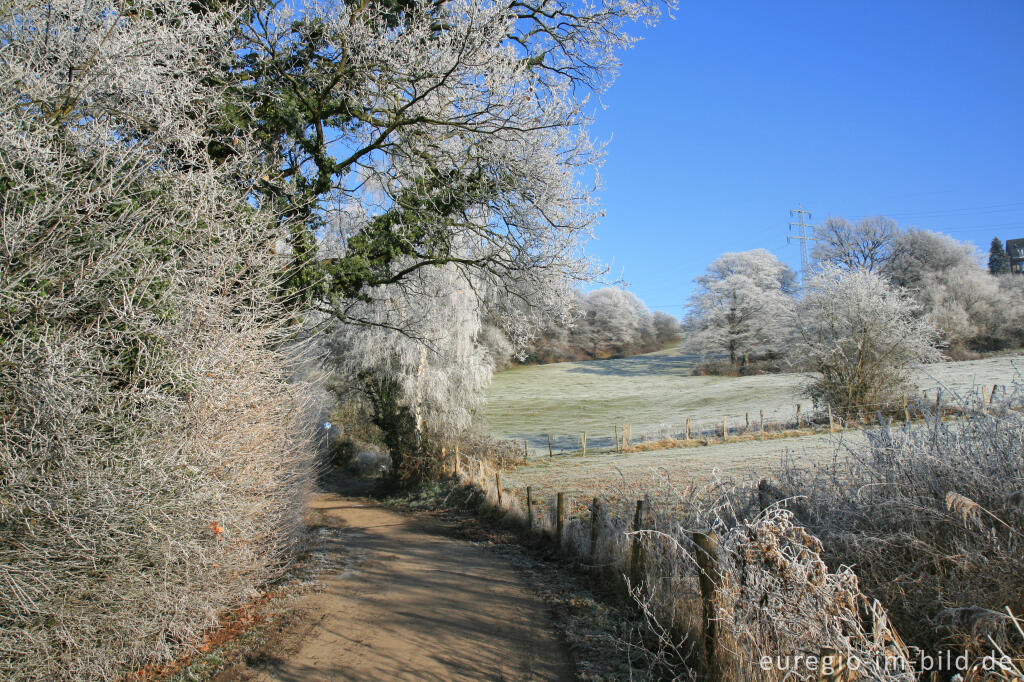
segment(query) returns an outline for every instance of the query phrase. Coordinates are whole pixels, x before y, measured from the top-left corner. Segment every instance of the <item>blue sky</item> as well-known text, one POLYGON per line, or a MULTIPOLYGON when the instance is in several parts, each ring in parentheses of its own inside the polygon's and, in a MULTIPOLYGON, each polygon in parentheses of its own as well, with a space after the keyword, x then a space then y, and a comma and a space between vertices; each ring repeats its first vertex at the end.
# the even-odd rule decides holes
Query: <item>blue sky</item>
POLYGON ((685 5, 654 29, 640 29, 643 41, 622 56, 623 67, 611 90, 603 95, 592 135, 610 143, 602 175, 601 201, 607 213, 587 251, 611 266, 651 308, 681 315, 694 278, 722 252, 765 247, 797 269, 800 247, 786 244, 788 211, 799 203, 812 212, 812 223, 831 215, 852 218, 884 213, 903 226, 919 226, 974 242, 987 252, 990 239, 1024 237, 1024 0, 835 2, 709 0, 685 5))

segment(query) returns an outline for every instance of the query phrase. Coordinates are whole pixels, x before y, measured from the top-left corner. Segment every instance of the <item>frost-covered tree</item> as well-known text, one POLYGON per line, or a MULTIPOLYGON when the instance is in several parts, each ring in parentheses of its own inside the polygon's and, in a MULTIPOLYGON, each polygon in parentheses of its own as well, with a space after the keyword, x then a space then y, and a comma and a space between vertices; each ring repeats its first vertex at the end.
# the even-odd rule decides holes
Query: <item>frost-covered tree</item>
POLYGON ((999 294, 1000 304, 997 308, 992 331, 993 336, 1003 345, 1013 348, 1019 348, 1024 347, 1024 278, 1014 274, 1006 274, 996 278, 999 288, 999 294))
POLYGON ((791 269, 765 249, 756 250, 724 254, 710 265, 706 273, 695 280, 697 286, 689 301, 689 311, 684 323, 685 329, 683 349, 706 357, 726 353, 733 365, 740 366, 753 357, 773 356, 780 353, 791 331, 795 275, 791 269))
POLYGON ((808 386, 808 393, 815 401, 830 405, 846 418, 891 408, 908 395, 913 388, 911 370, 918 363, 933 361, 941 358, 937 348, 938 335, 929 318, 921 315, 917 303, 877 274, 865 269, 848 271, 828 266, 808 281, 796 315, 798 333, 790 353, 799 364, 808 365, 821 375, 808 386))
POLYGON ((299 529, 312 466, 302 385, 287 382, 292 361, 283 344, 288 314, 275 296, 277 260, 270 247, 281 223, 258 208, 251 182, 266 172, 258 147, 244 134, 228 133, 221 68, 231 55, 230 31, 239 18, 188 0, 134 0, 122 3, 86 0, 43 0, 0 5, 0 525, 0 678, 26 680, 117 680, 148 664, 182 655, 222 613, 280 573, 299 529))
MULTIPOLYGON (((324 312, 352 322, 364 301, 422 268, 450 264, 520 300, 536 273, 586 280, 595 270, 580 249, 599 215, 589 192, 580 182, 580 173, 600 161, 601 150, 588 140, 587 95, 608 85, 617 63, 616 52, 634 42, 622 29, 628 21, 655 21, 662 5, 656 0, 604 0, 586 4, 525 0, 499 4, 478 0, 404 1, 363 3, 266 3, 240 29, 239 62, 232 71, 239 93, 250 101, 256 128, 279 167, 260 184, 267 201, 299 220, 287 238, 293 263, 288 288, 295 299, 309 299, 324 312), (328 258, 316 256, 326 202, 352 205, 368 215, 358 232, 347 236, 343 249, 328 258), (459 249, 468 241, 476 245, 471 254, 459 249)), ((560 318, 571 303, 571 295, 528 300, 534 308, 548 307, 548 319, 560 318)))
POLYGON ((579 340, 581 346, 594 358, 623 354, 633 349, 642 347, 654 338, 653 318, 643 302, 632 293, 618 287, 606 287, 587 293, 582 299, 582 316, 577 322, 577 328, 572 331, 571 337, 579 340))
POLYGON ((895 285, 912 290, 919 286, 923 278, 929 273, 939 273, 965 267, 980 268, 980 258, 974 246, 939 233, 916 228, 898 232, 893 242, 893 256, 881 271, 895 285))
POLYGON ((578 295, 571 324, 547 325, 539 334, 522 360, 545 362, 629 356, 659 350, 668 343, 679 339, 680 329, 678 319, 666 313, 652 313, 640 299, 630 292, 617 287, 607 287, 578 295))
POLYGON ((948 270, 926 272, 912 293, 922 306, 924 313, 930 317, 941 335, 943 341, 953 351, 960 351, 970 340, 990 337, 993 333, 1004 304, 1001 298, 998 281, 977 264, 962 264, 948 270))
POLYGON ((390 285, 375 293, 375 302, 362 304, 368 309, 359 311, 361 319, 375 324, 340 325, 332 336, 335 390, 347 401, 365 400, 391 454, 394 475, 407 481, 434 474, 437 460, 432 441, 466 431, 482 401, 494 367, 494 357, 481 339, 486 315, 484 292, 473 292, 478 283, 470 281, 452 264, 440 267, 420 270, 403 280, 402 286, 390 285), (376 305, 379 298, 388 301, 388 306, 376 305))
POLYGON ((830 217, 821 225, 815 227, 813 235, 815 240, 812 255, 816 262, 850 270, 864 268, 875 272, 892 258, 894 241, 898 231, 896 224, 882 215, 863 219, 854 225, 842 217, 830 217))
POLYGON ((654 327, 655 339, 658 345, 663 346, 678 341, 681 336, 681 329, 679 320, 673 315, 660 311, 655 311, 653 315, 652 322, 654 327))
MULTIPOLYGON (((386 393, 422 427, 425 404, 409 386, 435 362, 456 386, 479 365, 455 366, 451 357, 472 358, 464 343, 504 339, 518 355, 538 327, 565 324, 575 300, 572 283, 591 280, 600 270, 582 251, 600 212, 581 178, 601 160, 601 148, 590 141, 587 96, 604 88, 611 80, 619 51, 634 42, 624 31, 626 22, 656 20, 662 5, 658 0, 604 0, 585 4, 526 0, 501 4, 480 0, 400 1, 365 3, 265 3, 240 28, 230 80, 249 107, 239 119, 257 133, 277 167, 258 185, 264 202, 292 221, 281 237, 290 262, 285 292, 296 305, 308 302, 320 313, 342 321, 336 347, 350 378, 358 358, 365 361, 363 368, 403 388, 386 393), (457 312, 446 308, 455 293, 476 301, 470 325, 458 328, 458 353, 450 354, 432 326, 457 312), (385 362, 350 325, 368 326, 367 339, 393 339, 399 359, 385 362)), ((447 393, 450 404, 437 404, 437 414, 458 416, 473 411, 475 390, 447 393)))
POLYGON ((1000 345, 996 333, 996 326, 1007 303, 1000 295, 997 281, 983 268, 981 256, 973 245, 938 233, 917 229, 911 229, 898 234, 894 242, 894 257, 883 270, 895 285, 902 287, 921 304, 923 314, 930 316, 953 355, 959 355, 969 345, 980 343, 985 346, 1000 345))

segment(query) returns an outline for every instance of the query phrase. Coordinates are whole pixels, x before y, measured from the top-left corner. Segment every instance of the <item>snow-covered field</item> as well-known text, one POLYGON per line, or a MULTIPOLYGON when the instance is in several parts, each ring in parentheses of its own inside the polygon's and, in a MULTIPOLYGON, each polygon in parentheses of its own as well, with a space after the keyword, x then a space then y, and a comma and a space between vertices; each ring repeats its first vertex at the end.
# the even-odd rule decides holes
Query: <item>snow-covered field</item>
MULTIPOLYGON (((497 373, 489 391, 484 420, 485 428, 496 437, 527 441, 536 454, 547 454, 547 436, 550 432, 555 450, 575 450, 579 445, 579 433, 586 431, 590 448, 611 447, 616 424, 631 423, 635 441, 646 433, 653 438, 663 431, 681 432, 688 417, 694 425, 720 425, 724 415, 732 426, 744 424, 747 414, 755 426, 763 409, 767 420, 793 419, 798 402, 807 410, 810 402, 800 396, 808 375, 781 374, 740 377, 691 376, 694 359, 673 349, 631 358, 519 367, 497 373)), ((988 387, 1012 383, 1018 367, 1024 367, 1024 355, 1008 355, 972 361, 927 365, 917 370, 917 384, 932 397, 939 386, 945 393, 969 391, 975 385, 988 387)))
MULTIPOLYGON (((693 359, 672 350, 625 359, 520 367, 497 374, 487 402, 486 426, 494 436, 528 441, 532 450, 529 464, 504 477, 509 487, 522 492, 528 484, 543 498, 563 490, 581 501, 591 496, 626 497, 638 490, 651 490, 669 481, 678 487, 713 479, 716 471, 731 477, 756 480, 788 455, 810 462, 828 460, 842 443, 857 445, 863 437, 854 431, 776 440, 739 442, 689 448, 622 454, 610 453, 614 424, 631 423, 635 441, 645 432, 653 436, 663 430, 679 431, 688 416, 695 423, 720 424, 723 415, 739 426, 748 412, 754 421, 763 409, 767 418, 792 419, 797 402, 808 402, 799 396, 807 375, 789 374, 733 378, 690 376, 693 359), (588 456, 559 454, 559 450, 574 451, 579 447, 579 432, 588 433, 588 456), (551 434, 556 456, 547 457, 547 433, 551 434)), ((973 361, 927 365, 917 371, 917 384, 932 397, 940 386, 945 395, 1012 383, 1024 361, 1024 355, 1009 355, 973 361)))

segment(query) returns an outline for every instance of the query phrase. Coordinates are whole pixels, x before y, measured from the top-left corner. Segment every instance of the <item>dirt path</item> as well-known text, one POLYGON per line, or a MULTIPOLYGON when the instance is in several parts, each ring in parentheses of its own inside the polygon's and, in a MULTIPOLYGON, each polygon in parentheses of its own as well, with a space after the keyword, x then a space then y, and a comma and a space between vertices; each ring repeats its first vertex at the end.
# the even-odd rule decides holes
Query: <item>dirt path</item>
POLYGON ((322 514, 324 524, 340 529, 332 540, 331 554, 346 568, 323 580, 323 590, 301 598, 300 618, 263 654, 258 666, 235 668, 219 680, 285 681, 318 680, 574 680, 572 661, 554 633, 544 603, 523 584, 520 575, 500 556, 472 543, 443 536, 445 528, 440 522, 397 514, 364 499, 322 494, 310 506, 322 514))

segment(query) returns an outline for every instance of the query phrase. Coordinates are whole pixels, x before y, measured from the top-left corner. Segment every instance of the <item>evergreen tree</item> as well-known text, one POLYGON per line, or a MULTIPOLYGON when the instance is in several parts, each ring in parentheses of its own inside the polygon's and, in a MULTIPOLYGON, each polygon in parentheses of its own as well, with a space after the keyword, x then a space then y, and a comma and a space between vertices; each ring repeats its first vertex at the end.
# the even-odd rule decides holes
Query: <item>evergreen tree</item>
POLYGON ((994 237, 991 243, 988 267, 990 274, 995 275, 1004 274, 1010 272, 1009 260, 1005 249, 1001 241, 998 237, 994 237))

